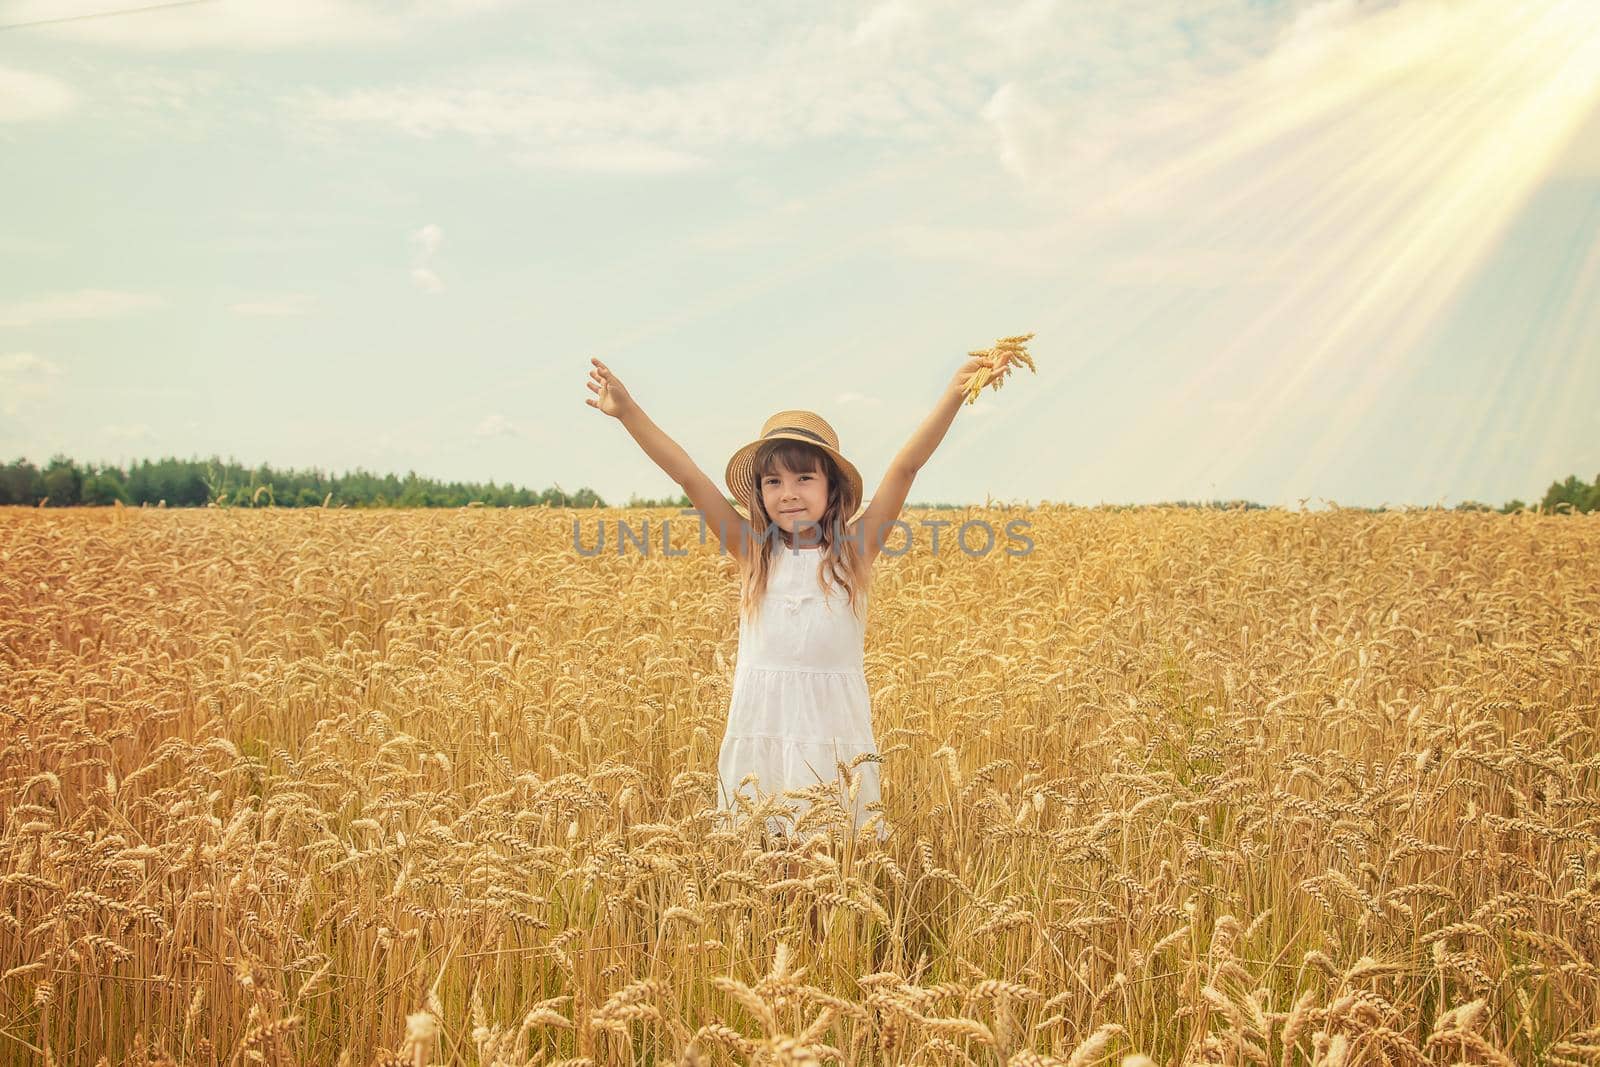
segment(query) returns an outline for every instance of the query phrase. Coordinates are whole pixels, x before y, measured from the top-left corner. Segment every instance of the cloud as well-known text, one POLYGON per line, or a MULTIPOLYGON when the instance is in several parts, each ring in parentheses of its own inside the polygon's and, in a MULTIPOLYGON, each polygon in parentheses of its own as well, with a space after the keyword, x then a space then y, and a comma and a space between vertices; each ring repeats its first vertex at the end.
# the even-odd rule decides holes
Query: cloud
POLYGON ((984 34, 992 44, 997 45, 1008 57, 1023 57, 1029 54, 1031 47, 1041 36, 1050 34, 1056 19, 1056 0, 1024 0, 1007 12, 996 12, 992 18, 985 19, 983 25, 984 34))
POLYGON ((687 172, 707 167, 712 158, 692 145, 714 146, 736 135, 735 100, 718 89, 629 89, 588 71, 519 69, 512 71, 478 72, 448 84, 363 89, 337 95, 312 90, 284 101, 297 122, 315 132, 319 127, 372 126, 426 139, 449 134, 505 148, 511 161, 527 169, 580 172, 666 174, 687 172))
MULTIPOLYGON (((372 0, 272 0, 268 2, 223 2, 176 5, 162 9, 126 0, 119 7, 137 10, 137 14, 66 21, 29 28, 30 33, 111 47, 153 51, 171 51, 206 48, 265 50, 338 44, 392 43, 427 30, 443 22, 506 6, 501 0, 439 0, 403 7, 372 0)), ((64 19, 83 14, 111 14, 117 7, 59 0, 14 0, 6 7, 5 22, 14 23, 64 19)))
MULTIPOLYGON (((762 149, 840 137, 893 145, 921 144, 956 151, 979 147, 991 126, 1004 167, 1031 177, 1055 151, 1090 160, 1111 143, 1128 108, 1166 88, 1183 88, 1208 61, 1260 51, 1284 16, 1278 8, 1244 11, 1232 0, 1190 0, 1176 19, 1169 0, 1132 0, 1101 12, 1049 0, 956 3, 951 0, 882 0, 869 8, 766 10, 715 1, 694 11, 602 8, 539 18, 541 39, 585 42, 580 51, 551 45, 544 60, 497 62, 390 84, 305 88, 279 99, 293 128, 307 137, 360 125, 419 137, 458 136, 501 148, 520 166, 547 170, 670 175, 706 169, 733 148, 762 149), (1083 107, 1090 96, 1117 104, 1083 107)), ((372 0, 276 0, 270 3, 207 3, 43 26, 29 32, 135 50, 274 49, 332 45, 383 47, 426 38, 447 23, 516 7, 507 0, 466 0, 398 5, 372 0)), ((201 122, 208 113, 194 101, 216 98, 215 86, 197 95, 193 74, 135 76, 131 92, 107 84, 104 96, 180 121, 201 122)), ((76 0, 10 0, 7 19, 15 22, 84 13, 76 0)))
POLYGON ((903 39, 918 17, 918 11, 906 0, 886 0, 875 7, 856 25, 850 37, 851 44, 857 46, 892 46, 896 40, 903 39))
POLYGON ((1036 191, 1076 200, 1088 189, 1104 196, 1080 211, 1160 213, 1284 173, 1272 166, 1331 147, 1339 133, 1349 132, 1336 157, 1294 169, 1296 178, 1312 172, 1325 179, 1364 168, 1378 149, 1413 119, 1436 125, 1444 110, 1464 107, 1475 120, 1491 119, 1506 130, 1519 125, 1516 100, 1537 87, 1549 95, 1542 108, 1571 111, 1594 98, 1594 42, 1600 29, 1593 15, 1551 0, 1515 6, 1484 0, 1416 0, 1385 4, 1325 0, 1283 10, 1288 19, 1276 27, 1261 17, 1256 34, 1206 31, 1207 47, 1233 59, 1217 68, 1189 59, 1169 77, 1133 77, 1124 92, 1096 92, 1091 99, 1052 88, 1057 81, 1030 69, 997 91, 984 110, 1004 166, 1036 191), (1549 50, 1543 63, 1532 60, 1526 50, 1536 38, 1549 50))
POLYGON ((308 314, 315 303, 315 298, 306 294, 287 294, 279 296, 267 296, 228 305, 228 310, 234 314, 246 317, 290 317, 308 314))
POLYGON ((519 436, 522 432, 515 423, 503 414, 489 414, 482 417, 474 429, 474 436, 481 439, 489 439, 503 437, 519 436))
MULTIPOLYGON (((641 47, 606 40, 605 28, 582 30, 594 42, 595 65, 558 61, 488 64, 428 80, 344 90, 309 89, 281 98, 295 128, 366 126, 424 138, 452 135, 502 149, 524 167, 642 173, 675 173, 705 168, 733 147, 774 148, 814 139, 856 137, 938 144, 952 123, 965 123, 982 90, 975 75, 957 69, 932 71, 923 45, 908 31, 926 21, 898 14, 894 4, 860 23, 780 26, 741 14, 733 25, 748 35, 715 34, 705 44, 653 45, 644 52, 668 51, 688 74, 647 80, 638 75, 641 47), (882 47, 889 38, 896 40, 891 54, 882 47), (607 48, 617 54, 607 67, 607 48)), ((652 27, 616 25, 618 42, 684 32, 681 26, 652 27)))
POLYGON ((155 295, 123 291, 85 289, 73 292, 53 294, 19 302, 0 304, 0 327, 24 327, 55 321, 118 317, 161 305, 163 301, 155 295))
POLYGON ((1024 87, 1015 82, 1008 82, 998 88, 982 109, 981 116, 993 126, 996 135, 1000 163, 1008 171, 1025 181, 1043 177, 1049 166, 1058 163, 1070 146, 1067 127, 1056 110, 1042 104, 1024 87))
POLYGON ((850 6, 786 10, 712 1, 693 9, 582 9, 547 27, 547 35, 585 42, 582 50, 554 49, 546 59, 487 63, 434 76, 352 88, 308 88, 281 98, 296 130, 363 126, 421 137, 453 136, 504 149, 525 167, 668 174, 705 167, 740 149, 764 150, 813 141, 855 140, 885 146, 925 145, 955 156, 985 149, 998 125, 1005 165, 1032 175, 1040 156, 1063 150, 1090 161, 1115 142, 1120 120, 1134 106, 1188 86, 1213 67, 1267 50, 1274 31, 1301 0, 1270 8, 1224 0, 1190 0, 1176 18, 1169 0, 1131 0, 1102 10, 1044 0, 960 3, 949 0, 882 0, 864 11, 850 6))
POLYGON ((0 411, 9 416, 17 416, 28 406, 44 398, 51 390, 50 379, 62 374, 61 368, 51 361, 30 352, 0 353, 0 406, 0 411))
POLYGON ((442 240, 442 230, 437 224, 427 224, 413 233, 410 238, 413 247, 419 257, 425 260, 433 255, 442 240))
POLYGON ((54 376, 62 373, 59 366, 31 352, 17 352, 0 355, 0 375, 14 375, 33 374, 54 376))
POLYGON ((59 117, 73 110, 78 102, 77 94, 65 83, 55 78, 7 67, 0 67, 0 123, 38 121, 59 117))
POLYGON ((95 99, 84 110, 84 119, 102 126, 107 135, 138 146, 156 141, 172 145, 179 143, 196 144, 209 138, 237 136, 243 126, 254 125, 254 102, 259 91, 238 68, 220 70, 214 67, 188 67, 184 59, 161 65, 106 65, 90 71, 101 76, 89 84, 95 99))
POLYGON ((430 223, 413 232, 408 238, 414 256, 410 275, 414 284, 425 292, 435 293, 443 291, 443 283, 429 264, 443 238, 442 230, 438 225, 430 223))

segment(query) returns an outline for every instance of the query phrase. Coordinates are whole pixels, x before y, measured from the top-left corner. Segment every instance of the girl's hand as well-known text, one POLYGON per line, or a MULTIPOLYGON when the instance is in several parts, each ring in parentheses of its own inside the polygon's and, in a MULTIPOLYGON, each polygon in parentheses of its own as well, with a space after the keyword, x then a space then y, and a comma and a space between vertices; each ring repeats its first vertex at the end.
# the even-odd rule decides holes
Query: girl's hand
POLYGON ((633 399, 619 379, 598 358, 591 358, 592 365, 588 387, 597 397, 585 399, 587 404, 598 409, 604 414, 621 419, 637 407, 633 399))
MULTIPOLYGON (((972 376, 981 370, 994 367, 996 361, 992 355, 970 355, 953 377, 949 386, 949 392, 964 397, 969 393, 972 376)), ((1002 369, 998 375, 991 373, 989 381, 993 381, 997 377, 1003 377, 1009 367, 1002 369)))

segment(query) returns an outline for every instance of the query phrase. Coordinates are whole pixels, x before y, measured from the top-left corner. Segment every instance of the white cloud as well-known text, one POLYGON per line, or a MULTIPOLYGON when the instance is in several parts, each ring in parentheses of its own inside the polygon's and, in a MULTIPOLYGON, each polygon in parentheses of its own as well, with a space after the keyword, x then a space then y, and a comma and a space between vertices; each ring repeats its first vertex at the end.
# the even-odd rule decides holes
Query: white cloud
POLYGON ((196 144, 209 138, 232 137, 255 123, 255 100, 260 91, 238 71, 188 65, 189 60, 170 61, 161 65, 129 64, 123 59, 90 69, 84 93, 93 97, 83 109, 83 122, 99 124, 107 136, 135 146, 157 141, 174 146, 179 143, 196 144))
POLYGON ((0 355, 0 375, 11 375, 34 374, 55 376, 62 373, 58 365, 31 352, 17 352, 0 355))
POLYGON ((855 28, 850 37, 851 44, 859 46, 892 46, 896 40, 903 39, 918 17, 916 9, 906 0, 885 0, 870 11, 855 28))
POLYGON ((421 259, 425 260, 433 255, 442 240, 442 230, 437 224, 427 224, 411 234, 410 240, 416 253, 421 259))
POLYGON ((14 0, 4 8, 5 23, 33 22, 104 13, 108 16, 30 27, 30 33, 107 46, 154 51, 218 48, 264 50, 332 44, 392 43, 445 21, 504 6, 503 0, 436 0, 404 8, 371 0, 245 0, 155 8, 128 0, 115 7, 79 0, 14 0), (136 13, 110 15, 119 7, 136 13))
POLYGON ((483 439, 516 436, 520 435, 521 431, 515 423, 503 414, 489 414, 482 417, 474 429, 474 436, 483 439))
MULTIPOLYGON (((952 0, 882 0, 864 11, 849 6, 786 13, 715 1, 693 12, 596 9, 540 16, 538 34, 552 40, 583 41, 582 60, 493 63, 425 79, 352 88, 307 88, 282 98, 294 129, 307 136, 357 124, 422 136, 455 135, 501 146, 518 164, 535 169, 671 175, 706 168, 735 146, 771 147, 842 136, 885 144, 980 145, 988 122, 995 124, 1006 167, 1030 177, 1055 149, 1089 161, 1112 140, 1127 109, 1160 87, 1183 87, 1206 58, 1259 51, 1282 14, 1257 10, 1242 14, 1232 0, 1190 0, 1176 19, 1169 0, 1134 0, 1094 13, 1056 0, 957 3, 952 0), (1079 106, 1090 86, 1100 99, 1120 102, 1107 113, 1079 106)), ((233 0, 42 26, 30 32, 111 46, 153 50, 284 48, 323 44, 378 47, 421 38, 448 22, 514 6, 507 0, 465 0, 399 5, 370 0, 233 0)), ((174 121, 202 123, 207 112, 195 102, 217 96, 214 72, 133 73, 131 87, 108 83, 104 96, 174 121)), ((86 14, 83 0, 10 0, 7 22, 86 14)))
POLYGON ((61 116, 72 110, 78 102, 77 94, 65 83, 55 78, 7 67, 0 67, 0 123, 44 120, 61 116))
POLYGON ((983 36, 1010 57, 1025 57, 1040 37, 1051 33, 1056 16, 1056 0, 1024 0, 1008 12, 996 12, 993 18, 985 19, 982 24, 983 36))
POLYGON ((620 61, 616 70, 560 63, 485 66, 428 82, 371 87, 348 91, 307 90, 282 100, 297 128, 364 126, 390 129, 417 137, 458 136, 501 148, 524 167, 671 174, 707 166, 731 146, 775 147, 812 139, 844 136, 934 142, 954 124, 968 123, 965 113, 981 91, 973 74, 958 70, 935 72, 924 65, 918 44, 897 45, 891 62, 879 48, 853 47, 854 26, 821 25, 728 43, 692 66, 698 73, 680 81, 644 83, 620 61), (728 49, 750 57, 729 63, 728 49))
POLYGON ((61 368, 51 361, 30 352, 14 352, 0 355, 0 411, 9 416, 15 416, 50 393, 51 387, 50 379, 63 373, 61 368))
POLYGON ((228 310, 234 314, 246 317, 290 317, 308 314, 314 305, 315 298, 306 294, 287 294, 275 296, 265 296, 228 305, 228 310))
POLYGON ((413 262, 410 274, 414 284, 425 292, 436 293, 444 289, 443 283, 429 264, 443 239, 442 229, 438 225, 430 223, 413 232, 408 239, 413 251, 413 262))
POLYGON ((1008 166, 1033 172, 1033 161, 1055 148, 1090 161, 1114 142, 1121 118, 1138 104, 1187 86, 1212 66, 1265 51, 1285 15, 1277 9, 1242 11, 1236 0, 1189 0, 1176 18, 1170 0, 1131 0, 1102 10, 1044 0, 968 3, 951 0, 882 0, 863 12, 853 6, 785 12, 714 1, 693 11, 631 9, 624 14, 585 10, 558 21, 566 36, 584 41, 580 62, 565 58, 484 65, 427 79, 348 89, 308 89, 282 99, 297 129, 364 125, 424 137, 454 135, 505 149, 526 166, 665 174, 704 166, 738 148, 768 148, 843 137, 887 145, 924 144, 952 152, 981 148, 995 122, 1008 166))
POLYGON ((28 300, 0 305, 0 326, 21 327, 56 321, 116 317, 162 305, 161 299, 151 294, 122 291, 88 289, 39 297, 28 300))
MULTIPOLYGON (((15 0, 6 9, 6 22, 36 22, 73 19, 29 28, 31 33, 108 46, 150 50, 176 50, 211 47, 272 48, 361 38, 382 39, 394 36, 396 26, 359 5, 328 0, 274 0, 270 2, 220 3, 177 6, 81 20, 73 16, 114 12, 115 7, 72 0, 15 0)), ((150 6, 125 2, 125 8, 150 6)))
POLYGON ((1071 146, 1063 120, 1057 110, 1043 105, 1032 96, 1026 88, 1014 82, 1008 82, 998 88, 983 108, 981 114, 993 127, 997 136, 999 159, 1005 169, 1020 178, 1030 180, 1043 176, 1047 164, 1056 163, 1071 146))

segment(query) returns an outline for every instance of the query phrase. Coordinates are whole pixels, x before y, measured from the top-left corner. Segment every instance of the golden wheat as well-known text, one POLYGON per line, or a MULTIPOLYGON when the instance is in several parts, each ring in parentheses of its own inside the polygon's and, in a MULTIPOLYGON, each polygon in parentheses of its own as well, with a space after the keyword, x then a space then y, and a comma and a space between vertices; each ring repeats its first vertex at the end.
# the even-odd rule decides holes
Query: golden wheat
POLYGON ((968 375, 964 387, 964 404, 972 404, 986 386, 997 390, 1003 387, 1005 377, 1014 369, 1014 365, 1023 365, 1036 375, 1036 368, 1033 360, 1026 350, 1026 344, 1035 334, 1029 333, 1000 339, 992 348, 972 351, 968 355, 983 360, 985 365, 968 375))
MULTIPOLYGON (((0 510, 0 1063, 613 1063, 1400 1064, 1600 1063, 1600 522, 1580 516, 1042 508, 1027 511, 1036 550, 1018 559, 913 552, 879 564, 867 654, 890 840, 856 834, 837 787, 772 798, 752 814, 792 818, 789 802, 811 802, 786 838, 718 815, 714 769, 736 658, 736 594, 712 543, 683 558, 576 554, 571 523, 644 518, 611 509, 441 512, 0 510)), ((1028 366, 1021 334, 996 346, 1028 366)), ((992 508, 953 516, 995 522, 992 508)))

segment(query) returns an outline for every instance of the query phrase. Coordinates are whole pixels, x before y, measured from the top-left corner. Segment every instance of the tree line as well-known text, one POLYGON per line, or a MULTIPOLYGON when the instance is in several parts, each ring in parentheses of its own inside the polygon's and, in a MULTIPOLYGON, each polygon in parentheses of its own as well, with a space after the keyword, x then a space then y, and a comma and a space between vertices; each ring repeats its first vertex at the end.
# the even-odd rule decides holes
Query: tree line
MULTIPOLYGON (((361 508, 494 506, 606 507, 606 502, 588 487, 569 492, 556 485, 539 491, 507 484, 439 481, 408 472, 406 476, 380 475, 360 469, 339 476, 315 470, 275 469, 265 464, 251 468, 215 457, 205 460, 168 458, 138 461, 125 469, 110 465, 82 464, 58 454, 41 469, 22 457, 0 468, 0 505, 45 506, 148 506, 295 507, 344 506, 361 508)), ((1600 508, 1600 476, 1589 484, 1572 475, 1551 484, 1537 507, 1544 512, 1590 512, 1600 508)), ((627 507, 692 507, 687 495, 655 499, 630 496, 627 507)), ((1261 509, 1264 505, 1245 500, 1200 502, 1178 501, 1176 507, 1261 509)), ((1514 512, 1530 507, 1519 499, 1498 507, 1474 501, 1459 503, 1455 510, 1514 512)), ((949 508, 957 505, 928 503, 908 507, 949 508)))
POLYGON ((604 506, 598 495, 586 487, 570 492, 557 486, 538 491, 507 484, 439 481, 409 472, 406 476, 380 475, 360 469, 340 475, 315 470, 275 469, 265 464, 251 469, 232 461, 165 458, 139 461, 126 468, 79 463, 58 454, 41 470, 23 458, 0 468, 0 505, 53 506, 102 505, 189 507, 458 507, 476 504, 499 507, 544 505, 566 507, 604 506))

